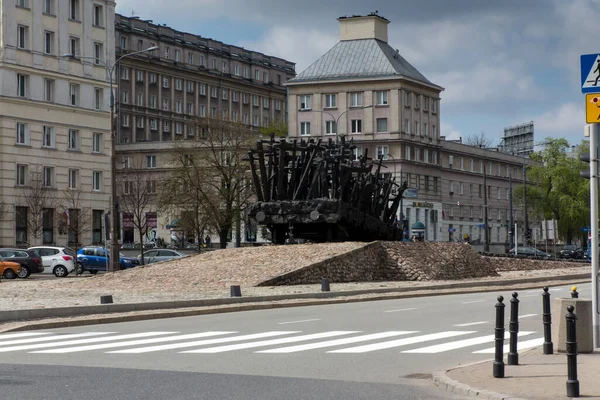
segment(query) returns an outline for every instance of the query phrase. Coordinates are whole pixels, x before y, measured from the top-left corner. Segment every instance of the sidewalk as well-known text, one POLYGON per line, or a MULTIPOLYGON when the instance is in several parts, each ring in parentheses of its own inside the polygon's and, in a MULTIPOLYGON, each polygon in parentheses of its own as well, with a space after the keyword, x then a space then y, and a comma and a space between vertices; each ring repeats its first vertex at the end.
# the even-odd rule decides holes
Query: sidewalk
MULTIPOLYGON (((493 378, 493 359, 440 372, 434 375, 434 382, 440 387, 461 395, 483 399, 491 399, 496 400, 503 399, 556 400, 569 399, 566 395, 567 367, 567 358, 565 353, 556 353, 552 355, 543 355, 541 346, 519 354, 519 366, 505 365, 505 378, 493 378)), ((600 399, 600 380, 597 375, 600 370, 600 352, 590 354, 581 354, 577 356, 578 378, 580 385, 580 397, 587 399, 600 399)), ((506 363, 506 354, 504 359, 506 363)))

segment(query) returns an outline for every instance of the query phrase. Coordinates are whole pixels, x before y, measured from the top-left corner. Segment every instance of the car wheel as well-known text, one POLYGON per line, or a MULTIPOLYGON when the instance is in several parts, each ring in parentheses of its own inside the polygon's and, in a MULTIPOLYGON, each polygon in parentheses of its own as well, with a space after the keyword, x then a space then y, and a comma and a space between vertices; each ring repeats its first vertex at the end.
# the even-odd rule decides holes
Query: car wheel
POLYGON ((84 271, 84 269, 81 263, 77 263, 76 272, 77 275, 82 275, 84 271))
POLYGON ((29 277, 30 276, 30 272, 28 268, 28 267, 22 265, 21 268, 21 270, 18 275, 19 278, 23 278, 24 279, 29 277))
POLYGON ((90 270, 90 272, 92 275, 96 275, 98 271, 96 270, 90 270))
POLYGON ((14 279, 18 276, 17 275, 12 269, 9 269, 5 270, 3 275, 5 279, 14 279))
POLYGON ((54 270, 54 275, 57 277, 65 277, 68 275, 68 271, 66 267, 62 266, 56 266, 54 270))

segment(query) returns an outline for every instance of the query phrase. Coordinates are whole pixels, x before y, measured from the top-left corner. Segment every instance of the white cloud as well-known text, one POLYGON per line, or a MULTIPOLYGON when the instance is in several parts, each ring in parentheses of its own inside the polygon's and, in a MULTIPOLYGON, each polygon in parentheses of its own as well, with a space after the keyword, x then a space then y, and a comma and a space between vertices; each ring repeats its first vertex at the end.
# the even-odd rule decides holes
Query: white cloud
POLYGON ((462 138, 460 137, 464 137, 460 131, 456 130, 450 125, 443 122, 441 124, 441 128, 440 132, 441 136, 445 136, 446 140, 458 140, 462 138))
POLYGON ((565 103, 549 111, 543 113, 533 118, 536 134, 536 140, 540 139, 547 136, 566 136, 567 134, 580 131, 583 135, 583 128, 585 124, 585 112, 583 102, 581 103, 565 103))

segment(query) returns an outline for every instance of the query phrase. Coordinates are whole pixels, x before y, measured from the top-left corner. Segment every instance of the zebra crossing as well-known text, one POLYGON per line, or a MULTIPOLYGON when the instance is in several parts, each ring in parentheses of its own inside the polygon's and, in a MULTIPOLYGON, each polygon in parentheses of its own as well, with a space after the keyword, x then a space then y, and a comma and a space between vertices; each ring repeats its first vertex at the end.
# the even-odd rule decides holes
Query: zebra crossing
MULTIPOLYGON (((472 330, 453 330, 436 332, 404 331, 367 332, 352 330, 336 330, 320 332, 305 332, 297 330, 278 330, 253 333, 243 333, 223 330, 186 333, 171 331, 155 331, 119 334, 119 332, 96 332, 90 331, 73 333, 29 332, 0 334, 0 353, 25 352, 32 354, 64 354, 100 351, 106 354, 139 354, 166 351, 171 351, 181 354, 217 354, 236 351, 251 351, 258 354, 286 354, 313 351, 319 351, 329 354, 363 354, 392 349, 404 354, 435 354, 452 351, 464 350, 477 354, 494 354, 494 335, 472 330)), ((533 337, 538 333, 534 331, 521 331, 519 337, 518 349, 522 350, 543 345, 543 337, 533 337)), ((509 352, 508 343, 504 347, 505 354, 509 352)))

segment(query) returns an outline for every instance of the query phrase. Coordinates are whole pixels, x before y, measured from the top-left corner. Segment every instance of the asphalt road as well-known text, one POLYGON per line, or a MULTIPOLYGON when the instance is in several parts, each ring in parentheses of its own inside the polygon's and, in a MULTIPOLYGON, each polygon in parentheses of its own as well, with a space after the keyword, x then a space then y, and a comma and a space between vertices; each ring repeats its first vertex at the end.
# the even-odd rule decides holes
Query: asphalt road
MULTIPOLYGON (((449 399, 451 395, 432 386, 429 380, 431 373, 458 365, 492 358, 496 297, 503 294, 506 305, 506 329, 508 325, 510 291, 443 296, 255 311, 60 329, 0 335, 3 378, 7 380, 1 396, 5 399, 85 398, 90 399, 307 399, 449 399)), ((520 348, 540 346, 543 335, 541 316, 541 289, 520 292, 520 348)), ((550 289, 552 296, 569 297, 570 286, 550 289)), ((577 286, 581 297, 590 297, 590 284, 577 286)))

